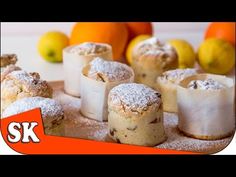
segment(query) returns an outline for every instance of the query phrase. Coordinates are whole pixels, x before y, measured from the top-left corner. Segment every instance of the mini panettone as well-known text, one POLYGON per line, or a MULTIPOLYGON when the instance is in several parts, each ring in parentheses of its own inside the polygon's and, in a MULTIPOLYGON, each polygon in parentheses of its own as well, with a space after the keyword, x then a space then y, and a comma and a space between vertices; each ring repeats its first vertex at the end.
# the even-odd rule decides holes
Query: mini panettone
POLYGON ((160 91, 162 95, 163 107, 164 111, 170 112, 177 113, 177 97, 176 99, 177 86, 180 82, 182 80, 187 77, 197 74, 197 70, 195 69, 176 69, 174 70, 170 70, 163 73, 157 79, 157 90, 159 90, 160 91))
POLYGON ((176 69, 178 65, 178 59, 177 54, 175 50, 171 45, 164 43, 161 42, 155 37, 148 39, 138 44, 137 45, 134 49, 132 55, 133 60, 132 65, 133 68, 135 73, 135 81, 149 86, 153 88, 157 87, 156 86, 156 78, 162 74, 165 71, 172 69, 176 69))
POLYGON ((64 126, 63 122, 64 118, 64 112, 62 107, 58 102, 54 100, 49 98, 37 97, 28 97, 16 101, 11 104, 7 107, 3 113, 2 117, 4 118, 7 117, 24 112, 37 108, 40 108, 42 116, 45 133, 45 134, 52 135, 63 136, 64 134, 64 126))
POLYGON ((198 139, 202 139, 211 140, 220 139, 231 135, 235 130, 235 89, 234 83, 233 79, 228 78, 224 76, 219 75, 207 74, 198 74, 193 76, 188 77, 181 81, 177 88, 177 94, 178 116, 179 118, 178 127, 183 133, 187 135, 198 139))
POLYGON ((1 86, 1 112, 9 105, 15 101, 26 97, 33 97, 38 96, 50 98, 52 97, 53 90, 52 89, 46 81, 41 80, 39 74, 37 73, 28 73, 25 71, 22 70, 18 71, 14 71, 7 75, 5 79, 2 81, 1 86))
POLYGON ((15 66, 15 65, 17 61, 17 56, 14 54, 3 54, 5 55, 1 55, 0 62, 1 60, 1 82, 5 79, 6 75, 7 75, 13 71, 20 70, 21 70, 21 68, 17 66, 15 66))
POLYGON ((64 81, 64 86, 65 92, 71 95, 79 97, 81 96, 80 92, 81 82, 80 84, 80 79, 82 68, 95 58, 100 57, 106 60, 112 60, 113 56, 112 55, 112 48, 110 45, 101 43, 86 42, 79 45, 71 46, 68 47, 63 50, 63 62, 64 74, 65 78, 64 81))
POLYGON ((126 84, 122 84, 113 88, 109 93, 108 102, 108 120, 109 136, 117 142, 127 144, 139 145, 144 146, 154 146, 161 143, 165 141, 166 139, 163 122, 163 114, 161 97, 160 93, 142 84, 130 83, 126 84))
POLYGON ((134 78, 134 73, 132 69, 128 66, 124 64, 117 62, 103 60, 102 58, 96 58, 88 64, 90 65, 85 66, 82 71, 81 80, 81 111, 84 116, 100 121, 106 121, 108 112, 107 109, 107 99, 109 91, 114 87, 120 84, 125 83, 133 82, 134 78))

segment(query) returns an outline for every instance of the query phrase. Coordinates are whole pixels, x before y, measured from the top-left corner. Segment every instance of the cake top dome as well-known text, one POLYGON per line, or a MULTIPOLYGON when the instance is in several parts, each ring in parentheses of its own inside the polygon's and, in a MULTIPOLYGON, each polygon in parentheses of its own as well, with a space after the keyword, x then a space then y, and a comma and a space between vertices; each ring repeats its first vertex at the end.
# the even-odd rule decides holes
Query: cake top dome
POLYGON ((108 51, 109 49, 108 50, 109 46, 108 48, 109 45, 101 43, 88 42, 84 42, 86 43, 83 43, 79 45, 77 45, 71 48, 70 51, 72 53, 80 55, 90 55, 103 53, 108 51))
POLYGON ((170 70, 163 73, 162 74, 159 79, 163 81, 169 81, 173 83, 178 84, 179 82, 187 77, 197 74, 197 70, 196 69, 192 69, 189 68, 185 69, 180 69, 170 70))
POLYGON ((27 111, 37 108, 41 108, 42 117, 44 118, 49 117, 51 118, 60 116, 60 117, 64 115, 64 113, 62 107, 59 103, 52 99, 40 97, 28 97, 16 101, 11 104, 7 107, 3 113, 2 117, 8 117, 17 114, 27 111))
POLYGON ((110 61, 103 60, 102 58, 98 57, 97 57, 89 63, 89 69, 87 75, 88 77, 99 81, 106 82, 122 81, 123 80, 128 79, 133 76, 133 71, 131 68, 124 64, 118 62, 110 61))
POLYGON ((121 84, 115 87, 110 91, 109 96, 109 101, 112 105, 121 107, 125 111, 129 111, 139 114, 137 113, 142 113, 142 112, 147 110, 149 106, 153 106, 151 105, 156 104, 159 106, 161 103, 161 94, 147 86, 142 84, 130 83, 126 84, 121 84))
POLYGON ((142 56, 143 55, 150 55, 161 56, 165 55, 166 57, 169 56, 176 56, 176 52, 174 48, 170 45, 166 43, 162 42, 157 38, 156 37, 152 37, 139 43, 135 48, 136 52, 136 55, 142 56))
POLYGON ((7 75, 6 76, 2 83, 1 87, 4 88, 10 87, 13 85, 17 85, 22 88, 22 92, 25 92, 30 93, 31 96, 39 96, 39 95, 43 97, 51 97, 53 92, 52 89, 46 81, 40 79, 40 75, 37 73, 36 72, 32 73, 27 73, 26 71, 22 70, 18 70, 12 72, 7 75))

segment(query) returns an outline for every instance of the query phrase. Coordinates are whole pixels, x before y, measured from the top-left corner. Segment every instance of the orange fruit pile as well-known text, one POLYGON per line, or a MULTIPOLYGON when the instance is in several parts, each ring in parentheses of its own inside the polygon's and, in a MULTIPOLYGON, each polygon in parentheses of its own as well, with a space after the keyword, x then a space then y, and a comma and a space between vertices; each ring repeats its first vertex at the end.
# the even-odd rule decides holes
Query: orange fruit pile
POLYGON ((124 23, 120 22, 121 23, 115 22, 77 22, 73 27, 70 38, 70 45, 79 44, 85 42, 95 42, 106 43, 111 45, 113 49, 113 58, 118 61, 122 62, 126 62, 122 59, 128 44, 130 40, 137 36, 141 34, 147 34, 152 35, 153 30, 152 28, 152 24, 148 22, 128 22, 124 23))
POLYGON ((205 39, 212 38, 217 38, 222 39, 229 42, 234 45, 235 45, 235 22, 213 22, 212 24, 211 22, 207 29, 205 35, 205 39))
POLYGON ((153 33, 153 28, 151 23, 149 22, 127 22, 126 25, 128 29, 129 35, 129 40, 131 40, 137 36, 140 35, 144 34, 147 35, 152 35, 153 33))
POLYGON ((113 49, 113 55, 114 59, 118 59, 117 60, 121 58, 128 39, 128 31, 124 23, 104 22, 79 22, 74 25, 71 35, 70 42, 71 45, 78 44, 85 42, 95 42, 106 43, 111 45, 113 49))

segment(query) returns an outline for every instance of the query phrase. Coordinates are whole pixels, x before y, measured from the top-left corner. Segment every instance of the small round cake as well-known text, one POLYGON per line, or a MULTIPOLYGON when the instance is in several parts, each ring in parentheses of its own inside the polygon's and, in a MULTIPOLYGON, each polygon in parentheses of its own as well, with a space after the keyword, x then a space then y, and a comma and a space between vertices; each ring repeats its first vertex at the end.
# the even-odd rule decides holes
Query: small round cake
POLYGON ((156 88, 156 78, 162 74, 163 72, 168 70, 177 68, 178 64, 178 59, 177 54, 175 50, 171 45, 164 43, 160 42, 156 37, 154 37, 143 41, 136 46, 133 51, 132 56, 133 59, 132 66, 134 70, 135 74, 135 81, 139 83, 142 83, 149 86, 153 88, 156 88))
POLYGON ((106 121, 108 113, 107 108, 107 99, 109 91, 114 87, 120 84, 125 83, 133 82, 134 78, 134 73, 132 69, 128 66, 124 64, 117 62, 103 60, 102 58, 97 57, 86 66, 83 68, 81 78, 81 111, 84 116, 100 121, 106 121))
POLYGON ((162 75, 157 78, 157 91, 158 89, 161 93, 162 94, 163 106, 164 111, 170 112, 177 113, 177 98, 176 94, 177 90, 177 86, 180 82, 182 80, 187 77, 197 74, 197 70, 195 69, 177 69, 173 70, 170 70, 163 73, 162 74, 162 75))
POLYGON ((233 79, 224 76, 211 74, 197 74, 183 79, 177 87, 177 94, 178 116, 179 120, 178 125, 179 130, 188 136, 200 139, 212 140, 221 139, 228 136, 232 135, 233 132, 235 132, 235 88, 233 79))
POLYGON ((40 107, 43 120, 45 134, 52 135, 56 135, 60 136, 64 135, 64 126, 63 122, 64 116, 64 112, 62 107, 59 103, 52 99, 40 97, 27 97, 29 98, 24 98, 16 101, 9 105, 5 110, 2 115, 3 118, 7 117, 24 112, 38 108, 40 107))
POLYGON ((1 60, 1 82, 5 79, 6 75, 8 75, 10 73, 14 71, 21 70, 21 68, 17 66, 15 66, 15 65, 17 61, 17 56, 14 54, 3 54, 5 55, 1 55, 0 62, 1 60))
POLYGON ((109 136, 114 140, 119 143, 146 146, 154 146, 161 143, 166 140, 163 122, 163 112, 162 107, 161 94, 154 90, 142 84, 129 83, 127 84, 122 84, 113 88, 109 93, 108 102, 108 120, 109 136))
POLYGON ((40 77, 38 73, 28 73, 25 71, 22 70, 18 71, 14 71, 7 75, 5 79, 2 81, 1 86, 1 112, 9 105, 15 101, 22 98, 29 97, 33 97, 38 96, 51 98, 53 90, 52 89, 46 81, 40 80, 40 77))
POLYGON ((80 85, 81 87, 80 78, 81 72, 83 67, 85 66, 96 57, 100 57, 107 60, 112 60, 113 56, 112 55, 112 48, 111 46, 107 44, 90 42, 86 42, 78 45, 66 47, 63 51, 63 61, 64 75, 65 77, 64 82, 64 86, 65 92, 73 96, 80 97, 80 85))

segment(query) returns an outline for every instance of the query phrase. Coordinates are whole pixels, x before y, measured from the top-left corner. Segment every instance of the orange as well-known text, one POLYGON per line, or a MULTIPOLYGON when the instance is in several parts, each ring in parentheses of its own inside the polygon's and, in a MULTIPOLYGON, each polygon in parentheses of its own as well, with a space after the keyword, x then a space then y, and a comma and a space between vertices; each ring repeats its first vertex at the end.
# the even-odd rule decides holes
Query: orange
POLYGON ((142 34, 152 35, 153 33, 153 27, 151 22, 128 22, 126 23, 129 33, 129 40, 133 39, 135 37, 142 34))
POLYGON ((106 43, 111 45, 113 50, 113 56, 115 60, 122 61, 121 59, 128 39, 128 32, 125 23, 105 22, 79 22, 74 25, 74 26, 71 33, 70 42, 71 45, 78 44, 85 42, 95 42, 106 43))
POLYGON ((227 41, 234 45, 235 45, 235 22, 213 22, 212 24, 211 22, 207 29, 205 35, 205 39, 212 38, 219 38, 227 41))

